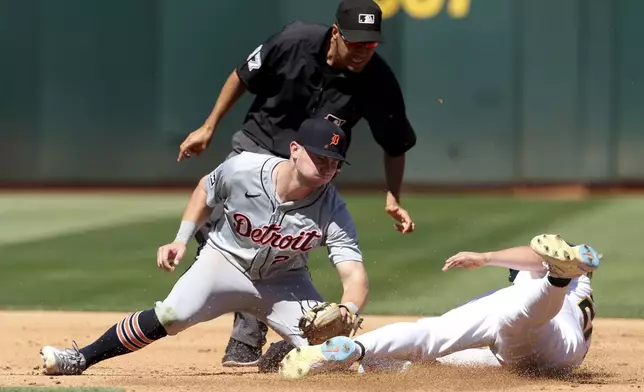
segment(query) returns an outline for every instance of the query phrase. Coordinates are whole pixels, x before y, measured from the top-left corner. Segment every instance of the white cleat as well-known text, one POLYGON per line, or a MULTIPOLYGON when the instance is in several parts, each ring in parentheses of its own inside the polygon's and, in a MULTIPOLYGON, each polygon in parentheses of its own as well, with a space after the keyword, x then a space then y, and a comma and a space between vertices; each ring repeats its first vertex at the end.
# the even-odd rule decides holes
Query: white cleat
POLYGON ((291 380, 300 379, 310 374, 316 374, 335 370, 348 369, 361 355, 361 350, 351 338, 341 336, 329 339, 324 343, 319 345, 298 347, 290 351, 282 361, 279 366, 279 375, 283 378, 291 380))
POLYGON ((542 234, 533 238, 530 245, 535 252, 542 257, 547 268, 551 276, 555 278, 576 278, 584 274, 591 273, 599 267, 601 255, 591 247, 585 244, 573 246, 570 245, 558 235, 548 234, 542 234))
POLYGON ((40 353, 43 364, 43 373, 47 375, 80 375, 86 368, 86 359, 80 352, 75 342, 73 342, 73 347, 66 349, 60 349, 50 346, 46 346, 41 349, 40 353))

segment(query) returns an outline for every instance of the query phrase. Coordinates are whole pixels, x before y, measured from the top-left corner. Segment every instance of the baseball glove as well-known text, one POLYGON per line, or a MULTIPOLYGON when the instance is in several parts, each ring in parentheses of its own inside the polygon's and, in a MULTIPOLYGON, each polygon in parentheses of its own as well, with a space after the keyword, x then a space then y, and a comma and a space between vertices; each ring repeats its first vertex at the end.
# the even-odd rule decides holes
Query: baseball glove
POLYGON ((303 333, 303 337, 307 339, 310 345, 315 345, 320 344, 332 337, 337 336, 346 336, 350 337, 354 335, 360 327, 363 319, 344 305, 335 303, 322 302, 309 310, 299 321, 299 327, 303 333), (347 316, 343 319, 341 308, 346 309, 347 316))

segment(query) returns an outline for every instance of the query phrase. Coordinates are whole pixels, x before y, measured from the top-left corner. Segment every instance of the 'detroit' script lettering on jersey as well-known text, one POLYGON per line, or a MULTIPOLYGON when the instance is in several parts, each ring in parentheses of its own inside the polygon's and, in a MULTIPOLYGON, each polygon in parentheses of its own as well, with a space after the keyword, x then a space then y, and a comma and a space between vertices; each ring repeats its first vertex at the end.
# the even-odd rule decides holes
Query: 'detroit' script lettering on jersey
POLYGON ((314 248, 310 244, 317 238, 321 238, 321 234, 318 230, 302 231, 296 236, 280 234, 282 227, 277 224, 263 225, 262 227, 254 228, 249 217, 241 213, 233 213, 234 225, 234 230, 241 236, 249 238, 254 242, 261 245, 268 245, 274 248, 278 248, 282 250, 290 249, 294 251, 308 252, 314 248))

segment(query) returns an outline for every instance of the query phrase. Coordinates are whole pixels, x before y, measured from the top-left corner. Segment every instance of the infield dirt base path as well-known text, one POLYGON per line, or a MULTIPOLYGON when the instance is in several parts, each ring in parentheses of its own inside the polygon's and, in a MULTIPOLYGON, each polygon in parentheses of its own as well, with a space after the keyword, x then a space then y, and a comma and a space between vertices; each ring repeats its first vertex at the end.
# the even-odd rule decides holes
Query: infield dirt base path
MULTIPOLYGON (((220 362, 232 325, 232 317, 228 316, 192 328, 175 337, 166 338, 140 351, 106 361, 93 367, 81 376, 53 377, 42 375, 39 350, 44 344, 69 347, 73 338, 81 346, 90 343, 112 325, 124 317, 125 313, 56 312, 0 312, 0 386, 98 386, 124 388, 128 391, 233 391, 237 392, 294 391, 300 392, 325 391, 489 391, 493 390, 516 391, 636 391, 644 385, 644 320, 597 319, 595 323, 594 342, 585 365, 570 379, 532 379, 510 374, 502 370, 454 368, 445 366, 417 367, 405 375, 364 375, 350 374, 317 376, 295 382, 280 380, 276 374, 258 374, 255 368, 243 370, 223 368, 220 362)), ((366 315, 363 332, 391 322, 416 320, 410 317, 380 317, 366 315)), ((268 342, 277 340, 277 336, 271 331, 268 342)))

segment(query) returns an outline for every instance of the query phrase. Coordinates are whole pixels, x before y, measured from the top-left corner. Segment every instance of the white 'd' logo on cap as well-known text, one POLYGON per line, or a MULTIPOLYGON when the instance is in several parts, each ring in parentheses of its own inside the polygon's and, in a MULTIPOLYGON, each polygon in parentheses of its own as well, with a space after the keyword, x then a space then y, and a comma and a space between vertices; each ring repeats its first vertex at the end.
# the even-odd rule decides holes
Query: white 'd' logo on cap
POLYGON ((359 14, 359 23, 364 24, 375 24, 375 15, 373 14, 359 14))

